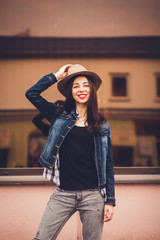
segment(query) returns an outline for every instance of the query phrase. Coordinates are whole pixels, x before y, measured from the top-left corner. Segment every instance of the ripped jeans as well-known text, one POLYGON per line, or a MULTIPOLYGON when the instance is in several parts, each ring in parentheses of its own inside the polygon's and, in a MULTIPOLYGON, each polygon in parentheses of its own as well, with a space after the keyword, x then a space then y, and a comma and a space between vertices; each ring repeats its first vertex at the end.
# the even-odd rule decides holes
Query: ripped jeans
POLYGON ((82 224, 82 228, 83 240, 101 240, 102 233, 104 220, 104 199, 98 189, 81 190, 73 191, 64 190, 59 188, 60 187, 55 187, 54 191, 49 200, 43 216, 36 235, 34 239, 41 240, 55 240, 64 225, 73 214, 77 211, 79 211, 80 217, 82 224))

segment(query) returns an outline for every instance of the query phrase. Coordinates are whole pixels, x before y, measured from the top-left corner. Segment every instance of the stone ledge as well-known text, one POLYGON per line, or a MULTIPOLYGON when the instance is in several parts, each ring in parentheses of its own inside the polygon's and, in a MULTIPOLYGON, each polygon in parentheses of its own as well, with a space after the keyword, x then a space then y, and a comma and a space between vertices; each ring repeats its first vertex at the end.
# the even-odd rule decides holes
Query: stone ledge
MULTIPOLYGON (((0 176, 0 183, 1 187, 3 185, 51 185, 54 184, 44 178, 43 176, 39 176, 31 175, 29 176, 0 176)), ((139 174, 133 175, 126 175, 119 174, 121 175, 115 175, 115 184, 160 184, 160 175, 156 174, 157 175, 137 175, 139 174)))

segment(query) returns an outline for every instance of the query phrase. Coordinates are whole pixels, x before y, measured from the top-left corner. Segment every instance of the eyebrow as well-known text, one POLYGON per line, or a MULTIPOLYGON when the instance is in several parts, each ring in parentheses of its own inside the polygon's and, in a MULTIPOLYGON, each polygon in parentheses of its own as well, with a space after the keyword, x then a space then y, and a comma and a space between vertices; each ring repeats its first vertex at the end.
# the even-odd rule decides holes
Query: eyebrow
MULTIPOLYGON (((79 83, 73 83, 73 85, 79 85, 79 83)), ((83 82, 83 84, 90 84, 87 82, 83 82)))

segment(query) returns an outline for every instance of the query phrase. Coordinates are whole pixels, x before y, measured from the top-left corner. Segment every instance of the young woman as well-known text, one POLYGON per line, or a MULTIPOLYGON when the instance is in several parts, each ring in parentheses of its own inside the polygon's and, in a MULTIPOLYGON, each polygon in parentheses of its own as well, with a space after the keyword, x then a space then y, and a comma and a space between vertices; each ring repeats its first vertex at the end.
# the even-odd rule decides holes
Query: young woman
POLYGON ((103 223, 112 219, 113 215, 113 207, 115 206, 114 187, 114 176, 112 154, 111 133, 109 124, 98 112, 97 96, 96 93, 101 84, 101 79, 96 73, 89 71, 81 65, 77 64, 68 64, 60 68, 57 73, 45 76, 26 92, 26 96, 37 109, 48 119, 51 124, 46 143, 39 159, 40 164, 45 167, 44 172, 44 176, 52 181, 56 185, 48 203, 37 232, 35 239, 44 240, 54 240, 68 219, 78 210, 83 228, 83 240, 100 240, 103 228, 103 223), (58 81, 58 89, 63 96, 65 96, 65 101, 58 104, 49 102, 40 95, 46 89, 58 81))

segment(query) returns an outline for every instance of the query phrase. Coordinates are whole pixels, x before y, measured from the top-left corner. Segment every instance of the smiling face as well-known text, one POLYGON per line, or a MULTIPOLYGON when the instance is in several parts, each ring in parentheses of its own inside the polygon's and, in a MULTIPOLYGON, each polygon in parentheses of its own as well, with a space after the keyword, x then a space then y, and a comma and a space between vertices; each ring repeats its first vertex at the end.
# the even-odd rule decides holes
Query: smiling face
POLYGON ((87 78, 88 77, 83 76, 79 76, 73 81, 72 90, 72 95, 76 103, 81 104, 86 104, 90 96, 90 87, 89 82, 87 78))

